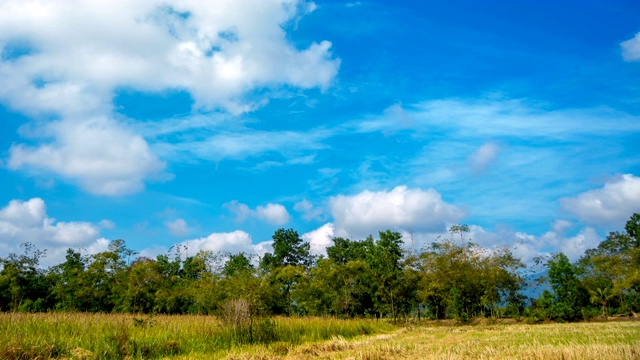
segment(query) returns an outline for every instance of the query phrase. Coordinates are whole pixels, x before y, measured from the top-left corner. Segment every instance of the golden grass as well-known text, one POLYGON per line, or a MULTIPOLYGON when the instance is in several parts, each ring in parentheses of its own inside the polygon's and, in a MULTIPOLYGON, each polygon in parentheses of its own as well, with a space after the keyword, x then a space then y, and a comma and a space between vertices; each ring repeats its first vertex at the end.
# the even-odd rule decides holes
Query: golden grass
POLYGON ((312 345, 301 345, 285 359, 454 359, 640 359, 640 322, 629 322, 554 324, 531 325, 515 324, 481 325, 475 326, 420 326, 396 331, 390 334, 362 338, 349 342, 339 341, 332 346, 331 341, 312 345))
POLYGON ((0 313, 0 359, 184 359, 270 360, 341 359, 365 360, 382 359, 640 359, 640 321, 529 325, 505 322, 494 324, 478 321, 475 325, 457 326, 447 322, 430 322, 398 328, 381 321, 361 320, 340 320, 328 318, 276 318, 267 321, 274 336, 264 341, 243 344, 234 337, 234 329, 226 327, 213 316, 164 316, 93 314, 30 314, 0 313))

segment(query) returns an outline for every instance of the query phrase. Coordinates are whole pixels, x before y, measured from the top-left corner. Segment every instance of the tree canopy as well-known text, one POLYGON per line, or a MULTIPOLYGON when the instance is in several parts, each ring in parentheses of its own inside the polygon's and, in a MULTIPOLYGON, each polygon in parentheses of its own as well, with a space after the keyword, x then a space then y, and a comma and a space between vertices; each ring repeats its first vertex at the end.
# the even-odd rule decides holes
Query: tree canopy
POLYGON ((0 258, 0 311, 61 311, 219 314, 230 309, 230 304, 244 304, 251 313, 297 315, 330 315, 342 317, 366 316, 398 319, 404 317, 454 318, 464 322, 471 317, 523 316, 534 321, 543 319, 576 320, 590 316, 634 313, 640 311, 640 215, 633 213, 622 232, 614 231, 597 247, 589 250, 574 264, 562 253, 552 254, 544 262, 548 287, 536 298, 527 299, 522 292, 527 288, 525 266, 506 246, 483 248, 468 238, 469 226, 452 225, 448 237, 425 245, 420 251, 406 251, 402 234, 389 230, 358 240, 336 237, 326 251, 326 256, 311 256, 309 245, 292 229, 277 229, 273 235, 273 251, 259 258, 245 253, 213 253, 204 250, 187 257, 180 245, 154 259, 139 256, 120 239, 111 241, 107 250, 96 254, 84 255, 77 250, 68 248, 64 262, 46 269, 38 265, 47 252, 27 243, 22 245, 23 252, 0 258))

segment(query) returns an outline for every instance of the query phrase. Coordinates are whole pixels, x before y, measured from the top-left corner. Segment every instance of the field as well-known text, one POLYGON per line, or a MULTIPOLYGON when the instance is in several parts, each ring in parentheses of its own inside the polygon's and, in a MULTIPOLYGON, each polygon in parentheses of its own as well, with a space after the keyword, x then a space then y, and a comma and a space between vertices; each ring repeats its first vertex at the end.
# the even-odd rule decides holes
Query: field
POLYGON ((467 358, 490 359, 640 359, 640 322, 631 321, 528 325, 513 323, 480 323, 462 326, 440 322, 395 326, 383 321, 361 320, 342 320, 327 318, 281 318, 256 320, 249 323, 224 323, 213 317, 201 316, 164 316, 93 314, 36 314, 0 313, 0 359, 141 359, 145 358, 168 359, 315 359, 452 359, 467 358))

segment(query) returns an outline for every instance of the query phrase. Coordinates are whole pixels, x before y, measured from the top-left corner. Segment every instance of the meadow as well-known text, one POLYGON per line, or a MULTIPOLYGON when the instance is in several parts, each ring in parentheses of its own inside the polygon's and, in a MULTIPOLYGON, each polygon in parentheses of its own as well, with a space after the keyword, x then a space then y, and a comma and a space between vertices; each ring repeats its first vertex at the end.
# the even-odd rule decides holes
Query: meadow
POLYGON ((243 324, 228 323, 211 316, 165 316, 65 313, 32 314, 18 313, 2 313, 0 317, 0 359, 230 359, 455 359, 469 358, 482 359, 640 359, 640 321, 626 321, 534 324, 478 322, 460 326, 450 322, 429 322, 395 325, 385 321, 365 320, 342 320, 331 318, 289 318, 283 317, 254 319, 249 329, 243 324))
POLYGON ((212 316, 184 315, 161 315, 157 316, 122 314, 54 313, 1 313, 0 318, 0 359, 55 359, 59 358, 114 359, 134 359, 161 358, 181 356, 185 358, 222 358, 233 352, 251 352, 258 349, 276 354, 286 354, 289 350, 301 344, 317 342, 337 337, 348 339, 357 336, 391 331, 395 327, 385 322, 377 322, 369 320, 351 320, 347 321, 331 318, 288 318, 282 317, 253 319, 249 322, 229 323, 212 316))

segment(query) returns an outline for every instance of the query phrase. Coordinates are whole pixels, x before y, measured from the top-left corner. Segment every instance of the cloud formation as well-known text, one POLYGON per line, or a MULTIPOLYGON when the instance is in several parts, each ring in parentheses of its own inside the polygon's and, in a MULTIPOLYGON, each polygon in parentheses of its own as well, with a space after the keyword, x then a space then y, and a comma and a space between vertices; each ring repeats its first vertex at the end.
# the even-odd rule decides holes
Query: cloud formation
POLYGON ((457 139, 499 138, 507 136, 516 136, 522 139, 574 139, 576 135, 589 135, 602 136, 627 133, 631 131, 640 131, 640 125, 636 117, 610 108, 551 109, 544 105, 525 99, 469 99, 445 98, 416 103, 402 106, 394 105, 390 116, 389 109, 381 115, 349 124, 354 131, 364 133, 379 131, 397 131, 399 127, 396 113, 402 113, 402 123, 426 137, 436 131, 445 131, 449 137, 457 139))
POLYGON ((224 233, 212 233, 206 237, 188 240, 179 244, 182 245, 187 245, 189 256, 193 256, 199 251, 204 250, 208 250, 215 253, 225 251, 234 254, 242 252, 250 254, 257 254, 260 256, 271 250, 271 241, 261 242, 263 243, 253 244, 251 237, 248 233, 237 229, 236 231, 224 233))
POLYGON ((8 165, 10 169, 26 168, 34 172, 52 172, 77 183, 87 191, 102 195, 121 195, 135 192, 143 189, 145 178, 152 177, 160 178, 165 165, 150 150, 146 141, 108 117, 97 117, 90 119, 86 118, 78 120, 68 119, 47 124, 38 130, 41 134, 33 134, 33 138, 49 137, 55 139, 47 144, 36 146, 18 144, 11 147, 8 165))
POLYGON ((317 220, 321 219, 323 215, 323 209, 315 207, 309 200, 303 199, 303 200, 294 204, 294 210, 302 214, 303 219, 308 221, 317 220))
MULTIPOLYGON (((12 169, 46 170, 76 182, 88 192, 105 195, 119 195, 139 191, 147 179, 161 176, 165 165, 150 151, 146 141, 124 125, 112 103, 116 91, 124 88, 142 92, 187 91, 195 101, 195 109, 205 111, 219 108, 237 115, 253 109, 268 100, 269 91, 261 91, 259 96, 249 95, 256 89, 266 90, 286 86, 305 89, 330 87, 341 62, 331 54, 331 43, 327 41, 314 42, 303 48, 297 48, 287 38, 286 29, 316 7, 313 3, 302 0, 263 1, 259 0, 225 0, 209 1, 185 0, 168 3, 160 0, 130 1, 119 0, 71 1, 37 0, 28 2, 9 0, 0 4, 0 102, 17 111, 38 119, 34 126, 39 130, 28 137, 43 144, 28 145, 18 144, 11 148, 8 162, 12 169)), ((245 152, 231 138, 211 139, 232 157, 245 152)))
POLYGON ((640 33, 638 33, 632 38, 627 40, 620 43, 621 50, 622 56, 625 61, 631 62, 636 61, 640 61, 640 33))
POLYGON ((97 225, 86 222, 62 222, 48 216, 45 203, 41 198, 33 198, 27 201, 17 200, 11 200, 5 208, 0 209, 0 240, 0 253, 6 254, 10 252, 22 252, 17 248, 21 243, 30 242, 41 250, 47 250, 47 256, 44 260, 43 264, 55 264, 63 261, 66 249, 83 247, 89 250, 100 250, 107 247, 108 241, 98 238, 99 232, 97 225))
POLYGON ((564 209, 574 214, 581 220, 590 224, 603 225, 622 225, 635 212, 640 212, 640 178, 630 174, 626 174, 606 182, 602 188, 590 190, 582 193, 574 197, 570 197, 561 199, 561 204, 564 209))
POLYGON ((330 198, 330 210, 333 217, 337 236, 362 237, 385 229, 426 232, 444 230, 445 224, 458 222, 464 215, 463 211, 456 207, 443 201, 440 194, 435 189, 411 189, 406 186, 398 186, 390 191, 384 191, 374 192, 367 190, 352 196, 340 195, 330 198))
POLYGON ((224 205, 236 218, 236 222, 241 222, 251 217, 253 217, 267 222, 273 225, 279 226, 288 223, 290 219, 290 215, 284 206, 280 204, 270 203, 263 206, 257 206, 255 210, 246 205, 235 200, 224 205))
POLYGON ((327 223, 316 229, 300 236, 302 239, 310 244, 310 250, 311 254, 316 255, 326 255, 326 248, 333 245, 334 231, 334 225, 331 223, 327 223))
POLYGON ((499 146, 493 143, 486 143, 481 146, 472 154, 471 154, 467 160, 467 162, 472 170, 476 174, 480 174, 484 172, 490 164, 494 161, 498 154, 500 150, 499 146))
POLYGON ((177 219, 173 221, 165 222, 165 225, 169 231, 173 236, 179 237, 183 237, 189 234, 190 230, 187 223, 184 219, 180 218, 177 219))
MULTIPOLYGON (((109 107, 111 91, 118 87, 128 87, 145 91, 158 91, 166 89, 184 89, 193 95, 198 107, 211 108, 221 107, 233 112, 242 112, 252 107, 241 98, 245 93, 255 88, 284 84, 303 88, 328 87, 335 76, 340 62, 332 57, 328 40, 310 44, 306 49, 297 49, 287 40, 286 27, 287 23, 313 10, 313 3, 294 0, 265 1, 257 0, 226 0, 208 1, 186 0, 169 3, 157 0, 135 2, 125 1, 99 0, 88 3, 81 1, 32 1, 26 4, 18 0, 8 0, 0 5, 0 41, 5 55, 0 72, 11 89, 4 89, 2 96, 19 109, 32 101, 24 102, 26 96, 41 95, 45 98, 78 100, 78 94, 94 95, 93 101, 78 102, 109 107), (19 89, 29 93, 13 93, 19 89)), ((65 102, 50 101, 33 109, 60 112, 75 111, 65 102)))

